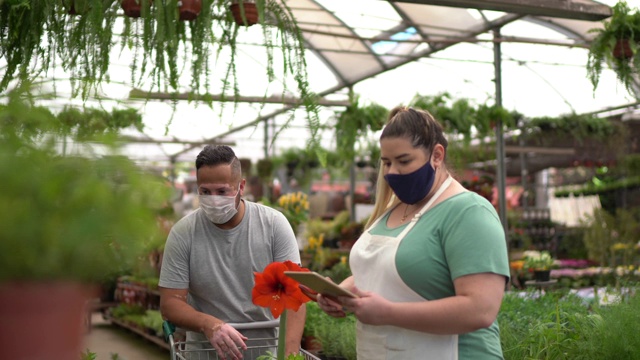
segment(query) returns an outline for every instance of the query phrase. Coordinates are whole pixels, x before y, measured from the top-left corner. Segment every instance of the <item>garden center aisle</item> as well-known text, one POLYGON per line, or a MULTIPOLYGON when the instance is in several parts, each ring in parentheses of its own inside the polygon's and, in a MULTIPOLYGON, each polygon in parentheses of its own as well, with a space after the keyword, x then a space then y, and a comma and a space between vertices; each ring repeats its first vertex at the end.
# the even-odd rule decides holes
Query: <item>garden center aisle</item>
POLYGON ((91 331, 86 334, 83 351, 88 350, 96 354, 96 360, 112 360, 112 354, 118 354, 117 360, 166 360, 170 359, 169 351, 162 348, 122 328, 112 324, 108 321, 103 319, 102 314, 98 313, 93 313, 91 331))

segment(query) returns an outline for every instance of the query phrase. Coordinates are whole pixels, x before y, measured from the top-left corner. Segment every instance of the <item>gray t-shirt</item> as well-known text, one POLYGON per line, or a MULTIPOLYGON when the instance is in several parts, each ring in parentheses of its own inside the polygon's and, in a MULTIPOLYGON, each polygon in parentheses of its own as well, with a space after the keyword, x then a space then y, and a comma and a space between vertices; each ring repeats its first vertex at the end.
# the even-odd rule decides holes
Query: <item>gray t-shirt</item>
MULTIPOLYGON (((274 319, 268 309, 253 305, 251 295, 254 284, 254 272, 262 272, 270 262, 290 260, 300 264, 300 255, 294 232, 283 214, 272 208, 245 200, 245 214, 239 225, 232 229, 227 230, 221 229, 212 223, 199 208, 176 223, 171 230, 165 246, 159 282, 159 286, 174 289, 188 289, 188 303, 198 311, 209 314, 229 323, 244 323, 274 319)), ((265 335, 246 330, 244 334, 250 338, 265 335)), ((197 335, 187 332, 187 340, 195 339, 197 335)))

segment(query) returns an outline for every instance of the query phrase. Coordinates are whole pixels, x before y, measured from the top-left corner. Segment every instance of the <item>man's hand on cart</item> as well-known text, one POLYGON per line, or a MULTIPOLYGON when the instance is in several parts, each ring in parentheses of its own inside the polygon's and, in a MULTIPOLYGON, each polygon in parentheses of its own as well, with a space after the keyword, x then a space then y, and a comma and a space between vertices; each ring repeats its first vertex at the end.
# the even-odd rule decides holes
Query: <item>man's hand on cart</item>
POLYGON ((230 325, 226 323, 219 323, 205 332, 206 337, 215 349, 222 360, 226 360, 228 354, 234 360, 243 358, 242 354, 239 348, 246 351, 247 347, 245 341, 249 339, 243 335, 230 325))

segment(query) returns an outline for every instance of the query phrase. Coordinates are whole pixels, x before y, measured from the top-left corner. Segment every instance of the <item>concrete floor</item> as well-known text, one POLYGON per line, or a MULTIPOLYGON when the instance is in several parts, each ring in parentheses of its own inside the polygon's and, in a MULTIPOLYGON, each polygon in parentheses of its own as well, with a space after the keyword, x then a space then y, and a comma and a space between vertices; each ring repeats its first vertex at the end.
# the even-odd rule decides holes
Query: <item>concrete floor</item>
POLYGON ((92 325, 85 337, 83 352, 87 350, 97 354, 96 360, 170 360, 170 355, 168 350, 163 349, 157 345, 127 330, 112 324, 108 321, 103 319, 101 313, 92 313, 92 325), (113 356, 117 353, 117 357, 113 356))

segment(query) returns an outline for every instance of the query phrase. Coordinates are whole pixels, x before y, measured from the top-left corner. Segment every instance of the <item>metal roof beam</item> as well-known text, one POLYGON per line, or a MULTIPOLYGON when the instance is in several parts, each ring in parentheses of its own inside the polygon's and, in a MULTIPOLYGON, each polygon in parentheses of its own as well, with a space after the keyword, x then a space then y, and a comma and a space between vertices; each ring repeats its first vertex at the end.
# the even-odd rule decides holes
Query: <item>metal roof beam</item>
POLYGON ((611 8, 606 5, 587 0, 387 0, 390 2, 396 2, 464 8, 471 8, 485 10, 489 10, 530 15, 593 21, 599 21, 612 16, 611 8))
MULTIPOLYGON (((288 105, 299 105, 303 103, 300 99, 291 97, 273 96, 268 97, 252 96, 240 96, 236 97, 232 95, 218 95, 212 94, 198 95, 187 93, 146 92, 138 89, 132 89, 129 94, 129 99, 175 100, 196 101, 203 101, 207 102, 211 101, 220 102, 235 102, 258 103, 283 104, 288 105)), ((327 106, 350 106, 349 100, 331 100, 324 98, 318 98, 316 101, 318 105, 327 106)))

